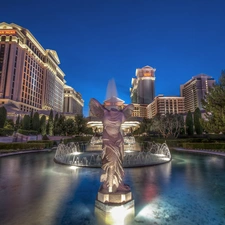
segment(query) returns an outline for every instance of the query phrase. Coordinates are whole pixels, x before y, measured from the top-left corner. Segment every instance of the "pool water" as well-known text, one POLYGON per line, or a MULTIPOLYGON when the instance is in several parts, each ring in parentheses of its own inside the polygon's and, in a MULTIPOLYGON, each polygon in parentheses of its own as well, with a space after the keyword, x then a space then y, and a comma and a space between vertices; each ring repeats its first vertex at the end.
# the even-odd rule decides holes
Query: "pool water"
MULTIPOLYGON (((79 168, 60 165, 53 162, 54 152, 48 152, 44 153, 36 153, 17 155, 0 158, 0 225, 93 225, 98 224, 94 211, 94 205, 100 182, 101 169, 95 168, 79 168)), ((130 184, 135 202, 135 217, 132 224, 177 225, 225 225, 225 158, 214 156, 206 156, 183 153, 173 153, 171 162, 157 166, 125 169, 125 183, 130 184)))

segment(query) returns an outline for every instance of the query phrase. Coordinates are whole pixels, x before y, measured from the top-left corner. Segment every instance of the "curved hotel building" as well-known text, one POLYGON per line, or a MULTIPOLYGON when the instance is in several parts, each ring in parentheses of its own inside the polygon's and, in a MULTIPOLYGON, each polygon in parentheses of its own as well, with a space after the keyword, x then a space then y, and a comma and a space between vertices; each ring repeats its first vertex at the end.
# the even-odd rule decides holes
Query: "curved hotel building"
POLYGON ((146 67, 136 69, 136 77, 138 78, 132 78, 132 86, 130 89, 131 102, 133 103, 142 104, 149 104, 154 100, 155 94, 155 73, 156 69, 149 66, 144 66, 146 67))
POLYGON ((10 107, 19 114, 30 112, 31 110, 36 111, 40 110, 43 112, 51 109, 56 112, 63 113, 65 74, 59 67, 60 61, 56 51, 48 49, 44 49, 31 33, 29 30, 12 23, 10 24, 4 22, 0 24, 0 106, 3 105, 10 111, 10 107))
POLYGON ((181 96, 185 98, 185 108, 186 112, 191 111, 189 112, 194 112, 197 107, 201 110, 203 110, 202 105, 202 99, 204 99, 205 95, 209 92, 209 88, 213 87, 213 86, 215 83, 215 79, 212 77, 205 74, 200 74, 196 76, 195 76, 184 84, 182 85, 180 85, 180 92, 181 96))

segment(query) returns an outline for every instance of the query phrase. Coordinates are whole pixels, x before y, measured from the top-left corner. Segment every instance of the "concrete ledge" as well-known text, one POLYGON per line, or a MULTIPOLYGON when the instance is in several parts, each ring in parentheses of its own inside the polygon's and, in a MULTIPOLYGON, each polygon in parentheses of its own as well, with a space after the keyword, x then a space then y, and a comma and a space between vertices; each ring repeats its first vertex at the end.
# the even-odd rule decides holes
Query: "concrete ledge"
POLYGON ((189 149, 174 147, 176 148, 171 148, 174 149, 176 151, 184 152, 195 153, 205 154, 214 155, 221 156, 225 157, 225 153, 221 152, 217 152, 210 150, 203 150, 193 149, 189 149))
POLYGON ((129 202, 123 203, 103 203, 97 200, 95 202, 95 207, 96 207, 101 210, 105 212, 111 212, 112 210, 119 209, 123 208, 123 209, 127 210, 133 207, 134 207, 134 200, 130 200, 129 202))
POLYGON ((0 157, 5 157, 14 155, 23 154, 31 153, 44 152, 50 152, 54 150, 55 149, 44 149, 42 150, 33 150, 19 151, 11 152, 7 153, 3 153, 1 154, 0 152, 0 157))

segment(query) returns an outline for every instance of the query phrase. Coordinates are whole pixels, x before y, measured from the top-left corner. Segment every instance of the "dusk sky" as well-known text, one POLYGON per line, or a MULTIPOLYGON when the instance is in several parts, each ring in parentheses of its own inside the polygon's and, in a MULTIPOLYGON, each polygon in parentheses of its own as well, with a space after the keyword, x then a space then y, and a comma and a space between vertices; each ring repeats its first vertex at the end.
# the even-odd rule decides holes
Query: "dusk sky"
POLYGON ((1 1, 0 21, 17 24, 29 30, 44 48, 56 50, 61 63, 60 67, 65 73, 66 84, 73 87, 76 91, 80 92, 85 102, 84 115, 88 117, 88 106, 90 98, 94 97, 101 102, 105 100, 108 81, 113 78, 116 83, 118 95, 126 103, 130 103, 130 94, 131 80, 135 75, 135 70, 146 65, 156 68, 155 95, 162 94, 166 96, 180 96, 180 85, 186 82, 194 76, 203 73, 213 77, 218 81, 222 70, 225 69, 225 0, 73 0, 56 1, 40 0, 36 1, 30 0, 1 1))

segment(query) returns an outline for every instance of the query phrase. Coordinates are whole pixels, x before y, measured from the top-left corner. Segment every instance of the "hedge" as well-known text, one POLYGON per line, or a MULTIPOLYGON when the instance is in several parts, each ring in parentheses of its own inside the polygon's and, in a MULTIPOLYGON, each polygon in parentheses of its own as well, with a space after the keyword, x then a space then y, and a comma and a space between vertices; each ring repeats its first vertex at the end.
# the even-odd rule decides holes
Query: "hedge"
POLYGON ((190 149, 201 149, 205 150, 203 149, 210 150, 220 150, 225 151, 225 143, 183 143, 182 146, 183 148, 190 149))
POLYGON ((34 141, 29 141, 26 143, 34 143, 38 144, 39 143, 45 144, 45 148, 49 148, 53 147, 54 143, 54 141, 50 140, 43 140, 37 141, 39 140, 32 140, 34 141))
POLYGON ((37 135, 40 133, 38 131, 32 130, 26 130, 18 129, 18 131, 17 132, 24 135, 37 135))
POLYGON ((14 131, 13 129, 1 128, 0 129, 0 136, 12 136, 14 131))
POLYGON ((0 143, 0 152, 6 152, 3 150, 16 150, 14 151, 23 150, 31 150, 35 149, 40 150, 45 148, 45 144, 43 143, 0 143))

